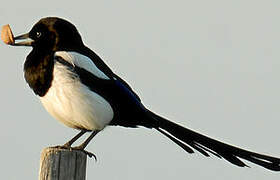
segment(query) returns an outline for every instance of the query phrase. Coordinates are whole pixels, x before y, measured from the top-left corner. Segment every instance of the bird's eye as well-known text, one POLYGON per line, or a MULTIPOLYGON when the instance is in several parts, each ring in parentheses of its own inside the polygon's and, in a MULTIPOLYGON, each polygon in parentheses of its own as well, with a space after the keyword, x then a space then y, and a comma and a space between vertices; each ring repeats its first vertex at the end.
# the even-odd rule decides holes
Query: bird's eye
POLYGON ((40 38, 42 33, 40 32, 36 32, 36 37, 39 38, 40 38))

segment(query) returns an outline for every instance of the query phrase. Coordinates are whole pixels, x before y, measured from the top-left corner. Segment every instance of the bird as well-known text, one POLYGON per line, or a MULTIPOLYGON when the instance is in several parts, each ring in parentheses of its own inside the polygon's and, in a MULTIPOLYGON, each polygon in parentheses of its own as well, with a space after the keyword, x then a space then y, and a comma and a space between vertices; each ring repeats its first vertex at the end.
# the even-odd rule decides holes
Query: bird
POLYGON ((24 63, 24 78, 33 91, 39 98, 45 109, 56 119, 71 128, 79 130, 79 133, 63 145, 58 147, 69 149, 70 148, 87 152, 85 148, 94 137, 107 126, 121 126, 129 128, 134 128, 143 127, 155 130, 162 134, 179 146, 187 153, 193 153, 196 151, 207 157, 212 155, 225 160, 239 167, 250 167, 243 161, 245 160, 273 171, 280 171, 280 158, 270 156, 250 151, 219 141, 177 124, 157 114, 145 107, 140 98, 127 82, 113 72, 105 62, 93 51, 85 45, 80 34, 75 26, 69 21, 59 17, 45 17, 36 22, 28 33, 14 37, 13 46, 25 46, 32 47, 32 51, 28 54, 24 63), (88 138, 78 146, 72 147, 73 143, 87 132, 91 132, 88 138))

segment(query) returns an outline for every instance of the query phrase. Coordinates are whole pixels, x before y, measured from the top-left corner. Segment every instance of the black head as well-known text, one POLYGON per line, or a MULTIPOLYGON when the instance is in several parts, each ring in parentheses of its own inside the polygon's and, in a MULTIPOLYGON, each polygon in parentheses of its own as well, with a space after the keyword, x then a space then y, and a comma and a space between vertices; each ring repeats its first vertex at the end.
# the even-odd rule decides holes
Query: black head
POLYGON ((72 50, 80 47, 83 46, 83 43, 80 35, 75 26, 69 22, 63 19, 55 17, 48 17, 42 19, 34 25, 29 33, 19 36, 15 37, 15 40, 25 40, 14 44, 14 45, 31 46, 34 48, 39 49, 50 51, 67 50, 72 50))

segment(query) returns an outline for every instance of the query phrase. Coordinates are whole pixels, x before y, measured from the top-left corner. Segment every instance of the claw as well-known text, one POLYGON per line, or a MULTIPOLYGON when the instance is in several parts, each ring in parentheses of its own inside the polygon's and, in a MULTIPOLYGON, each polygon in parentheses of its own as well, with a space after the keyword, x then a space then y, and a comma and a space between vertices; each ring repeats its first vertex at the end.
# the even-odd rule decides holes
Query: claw
POLYGON ((83 149, 82 150, 79 146, 77 147, 71 147, 70 150, 74 150, 81 151, 83 152, 91 158, 93 157, 95 160, 96 162, 97 160, 97 156, 94 154, 90 152, 83 149))
POLYGON ((84 153, 90 157, 91 159, 92 157, 96 160, 94 161, 97 161, 97 156, 94 154, 90 152, 85 150, 81 147, 80 146, 74 147, 69 146, 66 144, 63 145, 53 146, 53 148, 63 149, 67 149, 71 151, 73 150, 80 151, 84 153))

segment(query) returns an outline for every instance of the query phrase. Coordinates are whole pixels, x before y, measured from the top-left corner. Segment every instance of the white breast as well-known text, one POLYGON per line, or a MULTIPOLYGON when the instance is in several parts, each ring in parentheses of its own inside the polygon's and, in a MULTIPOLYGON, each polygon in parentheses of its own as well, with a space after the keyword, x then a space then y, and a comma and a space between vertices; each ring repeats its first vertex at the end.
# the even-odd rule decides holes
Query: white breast
POLYGON ((57 62, 56 62, 54 66, 53 79, 51 86, 46 95, 40 98, 42 103, 48 112, 58 120, 71 128, 93 130, 101 130, 112 120, 114 115, 113 110, 109 103, 102 97, 89 89, 84 85, 80 82, 79 77, 75 76, 67 67, 57 62))

